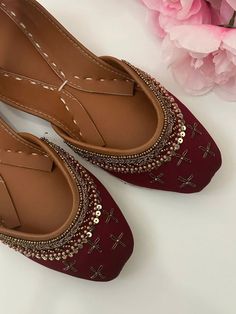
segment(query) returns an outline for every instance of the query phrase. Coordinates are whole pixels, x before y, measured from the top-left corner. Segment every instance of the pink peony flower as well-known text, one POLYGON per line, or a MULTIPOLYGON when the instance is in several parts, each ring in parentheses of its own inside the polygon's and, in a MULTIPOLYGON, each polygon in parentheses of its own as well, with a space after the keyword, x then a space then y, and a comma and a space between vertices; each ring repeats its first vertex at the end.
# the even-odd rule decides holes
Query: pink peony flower
POLYGON ((201 95, 213 89, 221 96, 230 101, 236 101, 236 29, 220 27, 212 25, 183 25, 172 28, 166 37, 163 42, 163 57, 170 67, 178 83, 188 92, 195 95, 201 95))
POLYGON ((200 24, 207 24, 211 23, 211 12, 209 4, 203 0, 142 0, 145 5, 151 10, 151 16, 152 22, 158 35, 163 38, 169 31, 173 26, 184 24, 193 24, 191 25, 200 24))

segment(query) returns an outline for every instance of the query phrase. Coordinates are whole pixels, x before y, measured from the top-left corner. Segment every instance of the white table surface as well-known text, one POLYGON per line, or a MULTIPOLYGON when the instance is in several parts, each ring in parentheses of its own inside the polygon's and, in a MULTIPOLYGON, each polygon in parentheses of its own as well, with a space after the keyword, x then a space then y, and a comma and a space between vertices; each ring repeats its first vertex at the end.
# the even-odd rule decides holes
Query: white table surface
MULTIPOLYGON (((68 1, 58 0, 39 0, 45 5, 81 42, 98 55, 114 55, 128 60, 154 75, 171 91, 185 103, 213 135, 223 154, 223 166, 209 186, 199 194, 187 195, 144 189, 125 184, 101 170, 82 162, 103 182, 122 209, 133 231, 135 242, 134 253, 119 277, 112 282, 104 283, 95 283, 74 278, 50 270, 31 261, 3 245, 0 246, 0 313, 5 314, 122 314, 232 314, 236 313, 236 165, 235 157, 236 151, 236 103, 226 103, 213 94, 196 98, 186 95, 177 85, 163 63, 160 56, 160 43, 145 21, 146 11, 138 0, 72 0, 68 1)), ((49 133, 49 138, 60 141, 46 122, 1 105, 1 114, 5 117, 20 131, 28 131, 40 136, 49 133)))

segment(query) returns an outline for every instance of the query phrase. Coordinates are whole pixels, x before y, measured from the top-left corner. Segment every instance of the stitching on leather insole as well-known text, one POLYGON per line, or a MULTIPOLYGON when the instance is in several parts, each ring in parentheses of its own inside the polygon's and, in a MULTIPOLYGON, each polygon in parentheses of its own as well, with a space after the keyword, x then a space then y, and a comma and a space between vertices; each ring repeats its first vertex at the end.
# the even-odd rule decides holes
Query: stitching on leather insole
POLYGON ((3 151, 10 154, 12 153, 15 154, 24 154, 29 156, 30 155, 35 156, 39 156, 47 158, 49 158, 49 156, 45 154, 40 154, 33 152, 34 153, 30 153, 22 151, 15 151, 11 149, 0 149, 0 152, 3 151))
POLYGON ((1 2, 1 6, 5 7, 4 8, 4 10, 16 24, 16 25, 20 26, 21 31, 27 36, 33 45, 34 47, 35 45, 36 50, 39 50, 40 54, 42 53, 43 56, 47 59, 46 62, 51 65, 55 72, 65 78, 65 74, 64 73, 57 65, 57 64, 50 59, 48 54, 43 50, 41 46, 34 38, 33 34, 27 30, 27 28, 24 23, 18 20, 17 20, 15 12, 9 10, 5 3, 3 2, 1 2))
POLYGON ((57 123, 63 128, 73 137, 79 141, 81 140, 69 129, 62 123, 53 117, 40 111, 23 105, 11 99, 0 94, 0 98, 4 101, 14 104, 16 107, 20 107, 26 110, 27 111, 35 113, 37 115, 41 115, 45 117, 47 121, 49 119, 57 123))
MULTIPOLYGON (((34 38, 33 33, 29 32, 26 26, 23 22, 18 20, 15 12, 9 10, 7 6, 4 2, 1 2, 0 5, 4 8, 2 8, 18 26, 20 26, 21 31, 26 35, 40 55, 43 56, 47 63, 51 65, 52 68, 58 75, 63 77, 63 79, 67 79, 65 74, 56 63, 51 60, 48 54, 44 50, 41 46, 34 38)), ((74 45, 76 44, 65 34, 60 29, 56 24, 52 21, 37 7, 33 4, 32 4, 37 10, 47 18, 49 22, 55 26, 67 39, 71 40, 74 45)), ((87 56, 94 62, 98 64, 100 66, 102 66, 102 65, 95 60, 87 53, 80 47, 76 45, 76 47, 80 49, 87 56)), ((81 86, 73 83, 72 81, 67 80, 71 85, 77 88, 81 88, 81 86)), ((84 77, 86 78, 81 78, 84 80, 93 80, 95 79, 88 77, 84 77)), ((107 81, 106 79, 102 78, 99 79, 95 81, 98 81, 103 82, 107 81)), ((130 81, 126 76, 122 75, 119 76, 126 78, 125 82, 130 82, 130 81)), ((81 79, 79 76, 75 75, 74 78, 79 79, 81 79)), ((117 81, 119 80, 115 78, 110 80, 111 81, 117 81)), ((111 72, 118 74, 117 72, 109 70, 111 72)), ((109 68, 103 67, 107 70, 109 68)))
MULTIPOLYGON (((67 103, 64 98, 61 97, 60 100, 63 104, 66 110, 71 114, 72 114, 67 104, 67 103)), ((78 125, 78 124, 76 120, 76 119, 73 118, 73 122, 77 127, 78 125)), ((79 133, 82 138, 82 133, 80 129, 79 133)))
MULTIPOLYGON (((25 81, 33 85, 36 85, 41 87, 47 90, 54 91, 58 91, 58 89, 57 88, 38 81, 35 81, 31 79, 25 77, 19 76, 17 76, 11 73, 8 73, 4 71, 0 70, 0 75, 4 75, 3 76, 8 78, 12 78, 20 82, 21 81, 25 81)), ((65 99, 61 97, 60 100, 63 104, 66 110, 71 114, 72 114, 67 104, 65 99)), ((66 126, 56 119, 50 116, 51 115, 43 114, 46 116, 53 119, 58 122, 67 129, 67 132, 69 130, 66 126)), ((72 120, 79 130, 80 137, 82 134, 79 128, 77 121, 72 116, 72 120)), ((35 112, 41 113, 43 112, 38 111, 35 109, 30 109, 35 112)), ((63 90, 62 93, 66 95, 67 97, 71 97, 68 95, 63 90)), ((75 99, 80 105, 81 106, 83 107, 81 103, 77 100, 75 99)), ((72 135, 76 137, 76 136, 70 131, 72 135)), ((22 104, 21 106, 26 108, 28 108, 24 106, 22 104)))
POLYGON ((7 72, 2 70, 0 70, 0 74, 4 76, 5 77, 12 78, 18 81, 22 81, 24 80, 28 82, 33 85, 38 85, 45 89, 53 91, 56 91, 57 89, 57 88, 50 85, 48 85, 39 81, 27 78, 20 75, 18 76, 12 73, 7 72))
POLYGON ((113 70, 110 68, 105 66, 92 57, 91 55, 84 50, 70 37, 60 28, 59 27, 53 20, 43 12, 40 8, 30 1, 26 0, 26 2, 27 2, 43 15, 50 23, 56 27, 61 34, 71 42, 72 42, 73 46, 74 46, 77 48, 90 59, 95 63, 99 65, 99 66, 112 73, 114 73, 121 77, 128 78, 126 79, 130 78, 128 76, 113 70))
POLYGON ((29 144, 29 143, 24 141, 24 140, 20 138, 11 131, 11 129, 5 126, 0 122, 0 127, 12 137, 17 141, 25 146, 29 148, 37 151, 41 153, 42 154, 44 154, 44 152, 38 148, 34 147, 34 146, 29 144))

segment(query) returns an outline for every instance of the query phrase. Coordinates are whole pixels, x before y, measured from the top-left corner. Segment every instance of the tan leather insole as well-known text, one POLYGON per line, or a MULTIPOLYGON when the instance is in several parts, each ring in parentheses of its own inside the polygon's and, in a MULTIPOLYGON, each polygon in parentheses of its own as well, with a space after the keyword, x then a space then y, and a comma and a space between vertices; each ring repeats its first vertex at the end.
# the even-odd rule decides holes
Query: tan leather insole
MULTIPOLYGON (((141 146, 149 140, 155 132, 157 124, 157 119, 155 111, 149 100, 143 92, 138 90, 132 90, 132 82, 126 82, 126 78, 110 71, 97 63, 89 56, 84 48, 77 47, 50 21, 30 3, 25 0, 4 1, 9 7, 8 12, 10 16, 0 9, 0 68, 6 71, 31 78, 45 83, 58 89, 68 77, 71 83, 64 86, 62 92, 52 91, 31 85, 25 86, 21 80, 15 81, 16 87, 12 87, 12 81, 0 74, 0 98, 12 105, 11 101, 29 105, 29 107, 34 106, 33 102, 38 101, 37 107, 43 112, 53 111, 61 125, 54 121, 49 117, 43 116, 61 128, 68 134, 75 138, 81 138, 85 142, 117 149, 129 149, 141 146), (65 104, 60 101, 61 95, 63 91, 74 97, 74 101, 67 99, 65 104), (35 43, 41 48, 34 47, 27 34, 33 34, 35 43), (121 89, 120 95, 112 95, 113 87, 117 90, 121 89), (50 57, 50 63, 48 57, 43 58, 42 53, 50 57), (103 85, 106 92, 102 93, 103 85), (64 80, 60 71, 65 75, 64 80), (52 65, 55 61, 56 69, 52 65), (24 33, 26 27, 28 33, 24 33), (93 88, 98 92, 92 92, 93 88), (14 88, 15 94, 11 93, 14 88), (48 94, 53 93, 53 97, 48 94)), ((41 117, 41 113, 33 112, 41 117)), ((27 108, 21 108, 24 110, 30 112, 27 108)))
POLYGON ((13 228, 18 231, 37 234, 45 234, 53 232, 63 225, 71 212, 72 208, 72 194, 67 181, 59 168, 45 155, 44 151, 23 138, 10 129, 4 122, 0 120, 0 193, 0 220, 6 228, 13 228), (15 214, 20 220, 11 226, 9 221, 16 219, 15 214), (3 200, 5 203, 5 208, 3 205, 3 200))

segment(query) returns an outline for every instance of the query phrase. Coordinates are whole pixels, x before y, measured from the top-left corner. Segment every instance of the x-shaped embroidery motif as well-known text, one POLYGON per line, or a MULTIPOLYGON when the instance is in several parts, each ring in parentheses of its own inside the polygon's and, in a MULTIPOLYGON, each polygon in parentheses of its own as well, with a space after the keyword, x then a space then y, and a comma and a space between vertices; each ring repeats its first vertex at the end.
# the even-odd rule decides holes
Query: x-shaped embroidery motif
POLYGON ((95 250, 99 252, 100 253, 102 253, 102 251, 99 244, 100 240, 99 236, 98 238, 95 238, 97 239, 93 242, 89 240, 88 241, 89 246, 90 244, 90 250, 89 248, 88 254, 90 254, 95 250))
POLYGON ((152 173, 150 173, 150 177, 153 179, 149 182, 152 183, 157 183, 164 184, 164 181, 160 178, 163 178, 164 174, 165 173, 160 173, 159 175, 155 175, 152 173))
POLYGON ((63 261, 63 263, 65 267, 62 269, 67 272, 69 271, 76 272, 77 272, 77 269, 74 267, 76 263, 76 261, 71 262, 63 261))
POLYGON ((93 267, 90 267, 91 272, 93 273, 91 277, 89 278, 93 279, 96 279, 98 277, 101 279, 105 279, 105 277, 102 273, 103 268, 103 264, 102 266, 101 264, 97 270, 93 267))
POLYGON ((207 147, 199 146, 199 149, 203 151, 204 152, 203 157, 203 159, 205 159, 209 156, 207 155, 214 157, 215 157, 215 154, 212 150, 211 152, 211 143, 208 143, 207 147))
POLYGON ((185 186, 189 186, 193 188, 196 188, 196 184, 192 182, 192 179, 195 177, 192 175, 190 175, 187 179, 180 176, 178 178, 179 181, 183 183, 180 185, 180 187, 181 189, 185 187, 185 186))
POLYGON ((198 123, 195 122, 193 125, 188 124, 187 127, 192 131, 191 136, 192 140, 197 134, 202 135, 202 132, 198 130, 198 123))
POLYGON ((119 245, 123 247, 126 247, 126 244, 122 241, 121 241, 124 235, 123 231, 118 237, 115 236, 111 234, 110 237, 114 242, 113 247, 112 245, 112 250, 115 250, 118 246, 119 245))
POLYGON ((191 163, 192 161, 188 158, 186 157, 188 153, 188 149, 187 149, 181 154, 175 154, 174 158, 175 157, 179 159, 177 163, 177 166, 180 166, 183 162, 184 161, 187 163, 191 163))
POLYGON ((103 211, 107 217, 106 218, 105 223, 107 224, 112 220, 116 222, 117 224, 119 221, 114 215, 114 208, 112 208, 109 212, 105 210, 103 211))

